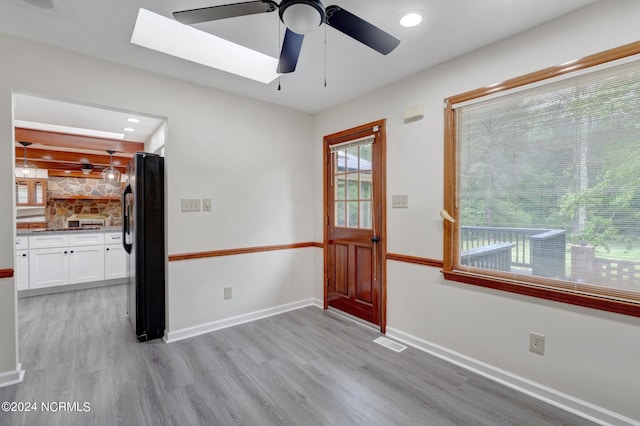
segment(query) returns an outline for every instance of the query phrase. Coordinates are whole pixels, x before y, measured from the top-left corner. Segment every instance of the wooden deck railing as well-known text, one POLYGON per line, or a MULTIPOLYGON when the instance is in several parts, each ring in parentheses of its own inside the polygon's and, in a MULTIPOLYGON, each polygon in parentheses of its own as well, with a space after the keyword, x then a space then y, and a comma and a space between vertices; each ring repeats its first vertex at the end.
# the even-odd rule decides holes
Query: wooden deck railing
POLYGON ((566 279, 573 281, 604 285, 627 290, 640 291, 640 262, 612 259, 596 258, 594 246, 567 245, 565 230, 553 229, 513 228, 461 226, 460 231, 460 264, 493 270, 518 272, 543 277, 566 279), (567 250, 571 251, 571 264, 567 265, 567 250))
POLYGON ((498 243, 462 251, 460 263, 464 265, 488 269, 503 271, 510 271, 511 267, 511 260, 512 256, 511 252, 515 244, 511 243, 498 243))
MULTIPOLYGON (((510 264, 508 269, 498 269, 502 270, 510 270, 515 267, 528 270, 535 275, 549 277, 565 278, 566 248, 566 234, 565 230, 533 228, 512 228, 494 227, 460 226, 461 240, 461 264, 471 264, 463 262, 463 258, 469 263, 468 256, 473 251, 473 257, 481 256, 480 252, 487 250, 491 251, 495 249, 497 244, 510 244, 510 264)), ((500 268, 505 267, 500 262, 500 268)), ((499 256, 494 251, 494 256, 499 256)), ((504 252, 499 254, 504 257, 504 252)))

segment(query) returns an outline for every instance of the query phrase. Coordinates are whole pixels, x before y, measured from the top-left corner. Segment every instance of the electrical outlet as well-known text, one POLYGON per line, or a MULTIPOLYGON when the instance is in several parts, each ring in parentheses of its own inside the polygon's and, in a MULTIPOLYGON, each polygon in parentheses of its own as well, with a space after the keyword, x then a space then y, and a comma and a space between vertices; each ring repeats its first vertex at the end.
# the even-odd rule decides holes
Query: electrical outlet
POLYGON ((539 355, 544 355, 545 345, 545 336, 541 334, 533 332, 530 332, 529 341, 529 350, 534 353, 541 354, 539 355))
POLYGON ((224 300, 227 300, 232 299, 232 287, 225 287, 224 290, 224 300))

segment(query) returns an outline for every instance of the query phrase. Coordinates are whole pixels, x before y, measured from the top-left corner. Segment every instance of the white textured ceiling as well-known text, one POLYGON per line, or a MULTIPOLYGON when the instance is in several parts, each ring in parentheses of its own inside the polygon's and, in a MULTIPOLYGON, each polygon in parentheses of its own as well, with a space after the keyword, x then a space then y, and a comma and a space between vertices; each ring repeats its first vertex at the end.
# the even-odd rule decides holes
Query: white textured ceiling
MULTIPOLYGON (((3 0, 0 15, 0 32, 55 46, 114 62, 312 113, 320 111, 403 78, 449 59, 474 50, 595 2, 590 0, 336 0, 324 5, 336 4, 372 23, 401 39, 401 45, 386 57, 331 28, 326 28, 326 88, 324 84, 325 54, 324 49, 325 27, 320 28, 305 38, 297 70, 281 78, 282 90, 277 91, 278 81, 266 85, 189 62, 131 44, 130 40, 138 9, 144 8, 171 18, 172 11, 231 3, 227 0, 52 0, 54 9, 39 8, 29 3, 45 3, 50 0, 3 0), (419 27, 408 29, 400 27, 398 20, 401 12, 416 9, 426 17, 419 27)), ((229 19, 205 24, 198 24, 198 28, 270 55, 278 57, 279 33, 277 12, 229 19)))

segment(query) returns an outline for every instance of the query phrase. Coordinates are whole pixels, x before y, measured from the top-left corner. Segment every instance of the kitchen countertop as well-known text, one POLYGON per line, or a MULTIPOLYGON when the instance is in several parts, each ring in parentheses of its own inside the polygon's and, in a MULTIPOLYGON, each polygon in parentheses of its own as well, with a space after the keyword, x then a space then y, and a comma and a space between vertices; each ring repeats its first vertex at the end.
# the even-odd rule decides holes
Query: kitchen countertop
POLYGON ((39 235, 55 234, 64 233, 94 233, 117 232, 121 232, 122 228, 119 226, 109 226, 107 227, 102 227, 94 229, 90 228, 71 228, 49 229, 17 229, 16 235, 20 236, 39 235))

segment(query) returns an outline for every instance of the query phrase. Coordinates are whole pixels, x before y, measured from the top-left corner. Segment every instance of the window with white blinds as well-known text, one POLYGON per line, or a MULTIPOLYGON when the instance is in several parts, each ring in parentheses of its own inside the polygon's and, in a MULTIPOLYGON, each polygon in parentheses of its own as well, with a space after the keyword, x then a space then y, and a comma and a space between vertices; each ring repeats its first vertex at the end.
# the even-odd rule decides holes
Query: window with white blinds
POLYGON ((640 316, 640 61, 627 58, 625 62, 570 76, 547 83, 540 79, 533 85, 512 90, 451 104, 448 121, 448 154, 451 170, 445 188, 456 222, 448 225, 447 236, 450 253, 445 253, 445 275, 449 272, 452 279, 640 316))

